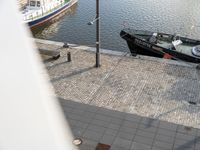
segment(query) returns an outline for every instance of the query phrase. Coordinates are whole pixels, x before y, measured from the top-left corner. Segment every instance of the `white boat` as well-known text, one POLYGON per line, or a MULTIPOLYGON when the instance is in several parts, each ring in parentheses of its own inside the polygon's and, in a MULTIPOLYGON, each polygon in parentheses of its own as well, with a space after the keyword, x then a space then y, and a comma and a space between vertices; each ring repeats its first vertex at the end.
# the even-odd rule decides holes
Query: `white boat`
POLYGON ((22 11, 24 22, 26 23, 32 28, 39 25, 44 23, 55 17, 69 8, 75 4, 79 0, 28 0, 27 5, 23 11, 22 11))

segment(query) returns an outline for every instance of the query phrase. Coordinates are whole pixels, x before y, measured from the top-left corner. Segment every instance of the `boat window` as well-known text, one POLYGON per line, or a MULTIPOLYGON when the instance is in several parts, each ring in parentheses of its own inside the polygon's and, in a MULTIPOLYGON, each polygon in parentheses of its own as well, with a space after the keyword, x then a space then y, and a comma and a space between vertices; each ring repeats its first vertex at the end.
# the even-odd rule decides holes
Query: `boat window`
POLYGON ((40 1, 37 1, 37 7, 40 7, 41 3, 40 5, 40 1))
POLYGON ((30 1, 30 6, 35 6, 36 4, 36 2, 34 1, 30 1))

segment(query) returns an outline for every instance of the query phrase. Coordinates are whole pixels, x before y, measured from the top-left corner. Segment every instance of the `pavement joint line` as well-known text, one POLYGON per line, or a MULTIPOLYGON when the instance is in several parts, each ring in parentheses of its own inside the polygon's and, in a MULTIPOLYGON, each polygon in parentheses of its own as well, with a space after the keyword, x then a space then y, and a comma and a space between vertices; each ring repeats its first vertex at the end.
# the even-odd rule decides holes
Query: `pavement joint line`
POLYGON ((174 149, 176 137, 178 131, 178 127, 177 127, 175 132, 175 136, 174 137, 172 149, 174 149))
MULTIPOLYGON (((115 136, 118 137, 120 130, 121 128, 122 130, 122 125, 120 125, 120 128, 118 130, 118 134, 115 136)), ((131 147, 133 139, 135 135, 134 135, 131 141, 130 147, 131 147)), ((123 117, 122 122, 126 121, 125 120, 125 117, 123 117)), ((114 142, 113 140, 113 142, 112 145, 114 142)), ((124 139, 123 137, 122 139, 124 139)), ((136 128, 136 130, 137 130, 137 129, 136 128)), ((125 132, 124 131, 124 133, 125 133, 125 132)), ((135 132, 135 134, 136 134, 136 133, 135 132)))
POLYGON ((160 120, 159 123, 158 123, 156 131, 154 135, 153 140, 151 147, 155 146, 154 145, 154 141, 155 143, 156 136, 158 132, 159 124, 160 126, 160 120))
POLYGON ((194 146, 196 149, 198 135, 198 130, 195 135, 195 142, 194 146))
POLYGON ((140 124, 142 120, 142 118, 141 118, 138 123, 137 125, 135 134, 132 141, 131 148, 134 141, 135 141, 135 137, 137 136, 137 133, 139 129, 140 124))

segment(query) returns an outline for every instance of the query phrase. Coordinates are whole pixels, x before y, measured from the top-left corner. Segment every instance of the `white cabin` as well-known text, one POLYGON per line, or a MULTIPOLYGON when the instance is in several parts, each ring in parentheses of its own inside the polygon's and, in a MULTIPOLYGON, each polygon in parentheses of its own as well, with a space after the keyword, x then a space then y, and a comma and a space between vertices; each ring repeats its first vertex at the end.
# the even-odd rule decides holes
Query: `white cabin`
POLYGON ((24 9, 22 13, 24 14, 24 18, 25 22, 27 22, 31 20, 37 19, 38 17, 42 17, 42 16, 47 14, 53 11, 54 11, 62 5, 65 1, 66 0, 28 0, 26 8, 24 9))
POLYGON ((60 4, 64 2, 64 0, 28 0, 27 4, 27 8, 30 9, 39 9, 46 6, 50 5, 54 5, 55 7, 55 4, 60 4))

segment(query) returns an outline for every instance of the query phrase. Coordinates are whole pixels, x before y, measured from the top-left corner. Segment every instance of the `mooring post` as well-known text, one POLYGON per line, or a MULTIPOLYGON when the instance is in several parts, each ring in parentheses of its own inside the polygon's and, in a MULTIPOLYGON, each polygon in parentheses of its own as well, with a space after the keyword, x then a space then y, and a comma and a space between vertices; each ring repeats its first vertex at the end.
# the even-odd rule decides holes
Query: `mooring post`
POLYGON ((63 48, 69 48, 69 44, 68 43, 64 43, 63 48))
POLYGON ((67 56, 68 62, 69 62, 73 61, 71 59, 71 53, 69 52, 68 51, 67 56))
POLYGON ((197 70, 200 70, 200 65, 199 63, 196 67, 197 70))

